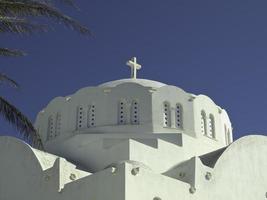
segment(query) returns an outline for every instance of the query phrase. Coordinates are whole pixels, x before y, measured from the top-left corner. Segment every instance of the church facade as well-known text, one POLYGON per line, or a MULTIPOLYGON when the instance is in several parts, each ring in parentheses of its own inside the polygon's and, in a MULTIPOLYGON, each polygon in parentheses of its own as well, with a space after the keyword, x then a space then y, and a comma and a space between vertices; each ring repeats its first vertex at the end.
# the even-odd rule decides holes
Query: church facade
POLYGON ((131 200, 135 199, 144 200, 173 200, 177 199, 190 200, 213 200, 256 200, 267 199, 267 137, 263 136, 250 135, 233 142, 231 122, 226 111, 217 105, 207 96, 188 93, 180 88, 155 81, 136 78, 137 70, 142 67, 136 63, 136 57, 126 63, 131 67, 131 78, 107 82, 95 87, 86 87, 67 97, 58 97, 52 100, 37 116, 35 125, 44 144, 45 152, 33 148, 21 140, 9 137, 0 137, 0 200, 73 200, 131 200))

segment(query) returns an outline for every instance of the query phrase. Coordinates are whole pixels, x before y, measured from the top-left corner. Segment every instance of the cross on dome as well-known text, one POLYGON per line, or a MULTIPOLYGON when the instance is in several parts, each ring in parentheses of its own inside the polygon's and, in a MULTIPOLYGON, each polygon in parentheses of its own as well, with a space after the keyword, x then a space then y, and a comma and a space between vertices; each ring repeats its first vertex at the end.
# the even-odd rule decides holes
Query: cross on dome
POLYGON ((141 69, 141 65, 137 63, 137 61, 136 57, 134 57, 132 58, 125 64, 131 68, 131 78, 136 79, 137 74, 137 70, 140 70, 141 69))

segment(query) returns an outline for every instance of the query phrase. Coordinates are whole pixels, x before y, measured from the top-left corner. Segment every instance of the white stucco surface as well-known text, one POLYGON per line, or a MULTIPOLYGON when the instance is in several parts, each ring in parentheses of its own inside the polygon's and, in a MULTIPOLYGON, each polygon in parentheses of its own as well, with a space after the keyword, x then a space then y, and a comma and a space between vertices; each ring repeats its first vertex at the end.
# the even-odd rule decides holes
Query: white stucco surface
MULTIPOLYGON (((238 199, 247 200, 255 199, 256 200, 265 199, 267 184, 267 176, 265 172, 267 165, 267 139, 263 136, 248 136, 236 141, 222 151, 220 156, 209 156, 205 159, 215 160, 215 166, 205 166, 199 157, 193 157, 182 162, 177 163, 162 173, 156 172, 150 162, 146 162, 144 158, 140 159, 143 155, 144 149, 151 150, 151 147, 141 143, 129 142, 138 150, 130 159, 140 160, 144 162, 130 161, 121 161, 116 163, 112 163, 106 168, 94 173, 90 173, 86 170, 80 170, 74 165, 62 158, 48 153, 41 152, 32 148, 23 142, 13 138, 7 137, 0 137, 0 152, 1 162, 0 167, 1 173, 0 186, 0 199, 5 200, 38 199, 43 200, 47 199, 60 200, 76 199, 83 200, 91 199, 102 200, 106 199, 123 200, 141 199, 139 200, 153 199, 157 197, 168 200, 183 198, 184 200, 215 199, 221 200, 225 199, 234 200, 238 199)), ((158 158, 157 163, 165 162, 169 158, 158 158)), ((125 145, 121 144, 119 148, 123 151, 125 145)), ((150 152, 152 156, 155 152, 150 152)), ((150 158, 147 154, 145 157, 150 158)))
POLYGON ((38 114, 35 125, 44 144, 45 152, 34 149, 19 139, 8 137, 0 137, 0 200, 47 200, 89 200, 131 200, 135 199, 144 200, 172 200, 176 199, 191 200, 261 200, 267 198, 267 176, 265 172, 267 168, 267 138, 263 136, 248 136, 233 142, 231 122, 226 111, 217 105, 207 96, 188 93, 180 88, 149 80, 132 78, 107 82, 95 87, 86 87, 67 97, 58 97, 54 99, 38 114))

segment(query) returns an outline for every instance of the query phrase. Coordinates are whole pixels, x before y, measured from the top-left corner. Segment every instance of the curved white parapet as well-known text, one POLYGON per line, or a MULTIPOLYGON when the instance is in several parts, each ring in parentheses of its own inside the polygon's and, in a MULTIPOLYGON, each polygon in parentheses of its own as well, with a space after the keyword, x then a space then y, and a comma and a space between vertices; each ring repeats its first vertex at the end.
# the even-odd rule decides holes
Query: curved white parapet
POLYGON ((76 166, 67 161, 63 158, 44 152, 40 151, 29 146, 29 145, 22 141, 13 137, 1 136, 0 139, 0 190, 0 199, 3 200, 36 199, 55 199, 58 192, 64 189, 65 185, 83 177, 91 175, 89 174, 91 173, 76 169, 76 166))
MULTIPOLYGON (((252 200, 260 200, 266 198, 267 179, 266 171, 267 165, 267 137, 263 136, 247 136, 236 141, 226 148, 198 157, 193 157, 178 163, 169 165, 170 169, 162 174, 155 171, 144 162, 139 162, 137 157, 131 157, 138 160, 126 160, 115 163, 110 162, 106 169, 101 170, 94 174, 76 169, 74 165, 59 157, 33 149, 23 142, 9 137, 0 137, 0 200, 19 200, 23 199, 32 200, 38 199, 43 200, 49 199, 54 200, 87 200, 91 198, 95 200, 127 200, 138 199, 143 200, 152 199, 156 197, 168 200, 178 199, 189 200, 195 199, 202 200, 210 200, 214 199, 219 200, 252 200), (203 159, 206 160, 203 165, 203 159), (210 158, 210 162, 206 161, 210 158), (210 165, 206 163, 214 163, 210 165)), ((140 149, 144 148, 151 149, 147 146, 142 147, 134 146, 140 149)), ((162 156, 161 161, 165 160, 162 156)))
POLYGON ((210 188, 211 191, 216 191, 220 188, 223 188, 223 191, 218 194, 214 193, 212 196, 212 199, 224 200, 227 199, 234 199, 251 200, 265 199, 267 194, 267 175, 266 171, 267 167, 267 136, 251 135, 250 136, 246 136, 232 143, 223 153, 219 158, 216 163, 214 167, 214 179, 213 183, 210 188))

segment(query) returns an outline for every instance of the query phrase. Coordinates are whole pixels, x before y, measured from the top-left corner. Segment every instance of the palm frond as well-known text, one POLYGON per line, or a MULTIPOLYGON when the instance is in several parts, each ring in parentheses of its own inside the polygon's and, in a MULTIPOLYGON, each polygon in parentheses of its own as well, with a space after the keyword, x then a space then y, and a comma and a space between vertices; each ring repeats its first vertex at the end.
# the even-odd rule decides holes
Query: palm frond
MULTIPOLYGON (((73 0, 57 0, 59 2, 67 5, 78 9, 77 5, 75 4, 73 0)), ((53 5, 54 4, 56 0, 38 0, 41 2, 43 2, 48 3, 53 5)))
POLYGON ((7 16, 16 17, 25 16, 23 17, 30 16, 39 16, 48 17, 56 21, 57 22, 65 24, 66 26, 75 30, 83 34, 91 34, 90 30, 86 27, 82 25, 77 21, 68 16, 63 14, 58 10, 50 5, 49 5, 45 3, 32 0, 19 0, 21 1, 15 0, 11 1, 5 0, 1 0, 0 3, 0 16, 7 16))
POLYGON ((12 57, 17 56, 22 56, 27 55, 22 51, 14 49, 2 48, 0 48, 0 56, 14 56, 12 57))
POLYGON ((12 87, 17 88, 19 87, 19 84, 17 82, 6 75, 2 73, 0 73, 0 85, 2 82, 6 82, 12 86, 12 87))
POLYGON ((36 130, 32 124, 29 119, 20 112, 16 107, 12 105, 6 100, 2 97, 0 97, 0 113, 4 119, 5 119, 10 123, 15 126, 18 130, 26 139, 30 140, 33 146, 37 148, 42 149, 43 147, 43 145, 39 135, 36 130))
POLYGON ((30 23, 29 21, 25 19, 21 19, 13 17, 4 17, 0 16, 0 33, 9 32, 13 33, 28 34, 35 32, 42 32, 47 31, 48 27, 43 25, 30 23))

